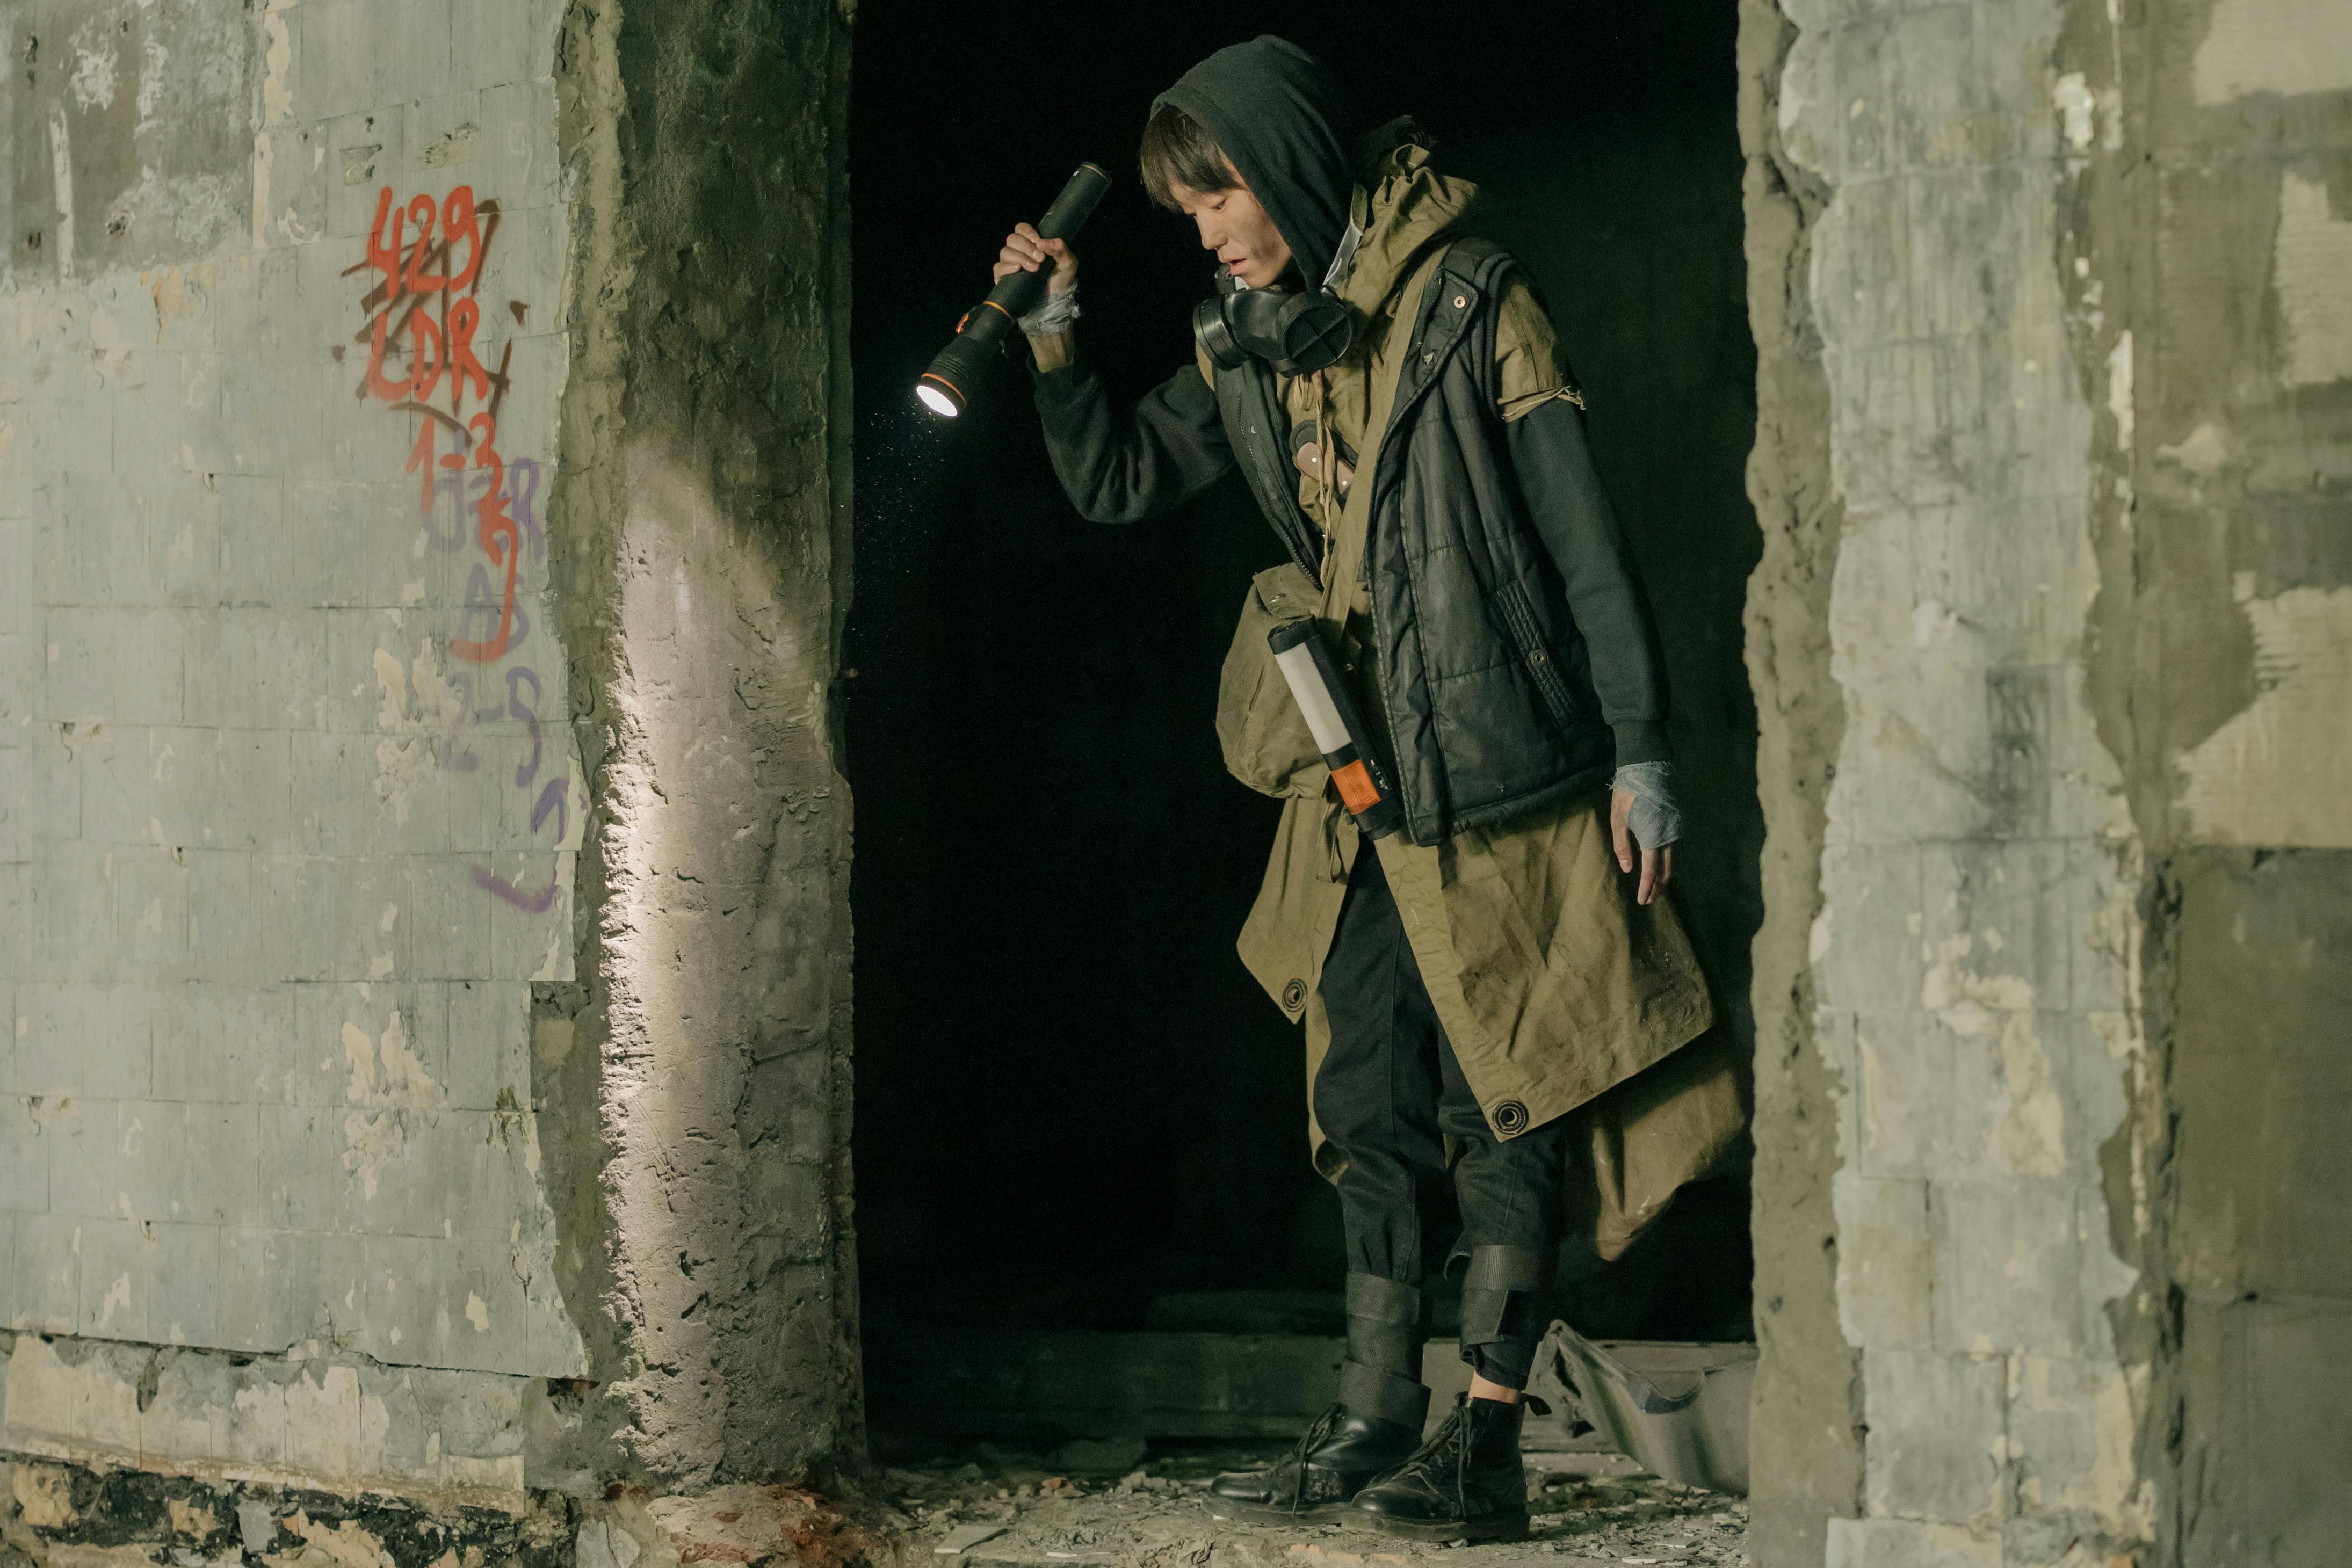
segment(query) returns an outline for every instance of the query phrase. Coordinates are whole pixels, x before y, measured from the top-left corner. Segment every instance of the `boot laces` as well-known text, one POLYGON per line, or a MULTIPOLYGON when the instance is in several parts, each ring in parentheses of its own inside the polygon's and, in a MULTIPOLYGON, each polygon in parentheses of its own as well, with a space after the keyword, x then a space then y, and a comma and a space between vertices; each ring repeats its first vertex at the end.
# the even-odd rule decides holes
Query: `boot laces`
POLYGON ((1302 1510, 1309 1455, 1328 1437, 1343 1416, 1346 1407, 1344 1404, 1335 1402, 1323 1412, 1301 1437, 1291 1454, 1292 1472, 1291 1496, 1288 1502, 1289 1511, 1295 1516, 1302 1510))
POLYGON ((1454 1479, 1452 1498, 1458 1506, 1465 1495, 1471 1445, 1468 1425, 1468 1395, 1456 1395, 1454 1410, 1396 1472, 1396 1479, 1412 1475, 1434 1487, 1450 1461, 1454 1479))

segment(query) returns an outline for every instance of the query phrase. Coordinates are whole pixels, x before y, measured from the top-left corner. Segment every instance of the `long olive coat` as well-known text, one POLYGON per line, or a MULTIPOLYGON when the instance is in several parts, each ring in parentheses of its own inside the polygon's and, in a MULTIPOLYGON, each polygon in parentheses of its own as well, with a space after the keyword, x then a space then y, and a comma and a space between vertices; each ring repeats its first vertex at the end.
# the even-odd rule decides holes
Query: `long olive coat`
MULTIPOLYGON (((1570 1192, 1588 1236, 1605 1258, 1620 1253, 1685 1182, 1707 1172, 1738 1138, 1746 1121, 1744 1073, 1717 1033, 1706 980, 1670 901, 1639 905, 1611 850, 1606 794, 1597 792, 1424 849, 1393 835, 1376 846, 1432 1000, 1494 1135, 1506 1140, 1564 1116, 1575 1119, 1570 1192)), ((1280 1008, 1305 1027, 1310 1087, 1330 1039, 1318 988, 1360 839, 1265 652, 1264 629, 1276 620, 1318 613, 1340 648, 1357 655, 1362 594, 1326 593, 1293 565, 1260 574, 1224 670, 1218 724, 1230 768, 1248 785, 1286 800, 1262 887, 1238 942, 1242 958, 1280 1008)), ((1412 318, 1448 239, 1475 198, 1471 186, 1434 174, 1422 148, 1402 142, 1369 175, 1358 209, 1367 235, 1344 290, 1367 323, 1361 351, 1320 380, 1288 379, 1283 393, 1295 429, 1314 423, 1370 473, 1412 318)), ((1542 308, 1522 282, 1497 300, 1497 360, 1506 420, 1557 396, 1582 402, 1565 374, 1542 308)), ((1318 463, 1302 463, 1301 502, 1333 540, 1325 581, 1356 583, 1369 484, 1342 497, 1318 463)), ((1339 1162, 1309 1113, 1310 1151, 1328 1176, 1339 1162)), ((1370 682, 1372 660, 1349 660, 1370 682)))

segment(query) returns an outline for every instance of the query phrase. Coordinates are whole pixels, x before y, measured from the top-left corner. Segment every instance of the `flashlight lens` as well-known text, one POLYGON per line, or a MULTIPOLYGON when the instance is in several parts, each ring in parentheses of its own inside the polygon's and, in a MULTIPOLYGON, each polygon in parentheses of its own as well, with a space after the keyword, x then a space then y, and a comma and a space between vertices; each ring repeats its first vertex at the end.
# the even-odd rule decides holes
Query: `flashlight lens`
POLYGON ((918 397, 933 413, 944 417, 955 417, 960 411, 954 401, 938 387, 925 383, 919 383, 916 389, 918 397))

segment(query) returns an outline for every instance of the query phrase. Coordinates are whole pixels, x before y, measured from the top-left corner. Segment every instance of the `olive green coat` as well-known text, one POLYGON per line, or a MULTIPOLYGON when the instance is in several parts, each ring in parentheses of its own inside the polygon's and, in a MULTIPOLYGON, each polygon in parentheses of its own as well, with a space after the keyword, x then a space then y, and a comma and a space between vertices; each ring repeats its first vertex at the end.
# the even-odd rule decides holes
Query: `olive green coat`
MULTIPOLYGON (((1572 1115, 1582 1226, 1604 1257, 1620 1252, 1685 1182, 1706 1172, 1737 1139, 1746 1121, 1743 1079, 1724 1044, 1710 1035, 1714 1009, 1695 955, 1670 902, 1639 905, 1612 852, 1604 793, 1423 849, 1395 834, 1376 846, 1437 1014, 1494 1134, 1501 1139, 1572 1115)), ((1294 566, 1261 573, 1247 601, 1222 685, 1218 726, 1229 765, 1251 787, 1286 799, 1262 887, 1238 942, 1243 960, 1280 1007, 1306 1028, 1310 1087, 1329 1040, 1318 988, 1360 841, 1265 652, 1264 631, 1273 621, 1319 613, 1360 679, 1374 678, 1349 632, 1361 605, 1327 595, 1294 566)), ((1474 188, 1434 173, 1423 149, 1405 140, 1368 169, 1357 212, 1367 235, 1342 290, 1365 326, 1358 350, 1324 378, 1286 378, 1284 397, 1295 428, 1313 421, 1371 471, 1414 310, 1446 243, 1476 200, 1474 188)), ((1501 415, 1514 418, 1553 396, 1582 401, 1566 377, 1541 305, 1521 281, 1497 299, 1501 415)), ((1326 582, 1355 583, 1370 485, 1339 495, 1328 446, 1316 464, 1302 463, 1301 503, 1332 539, 1326 582)), ((1338 1163, 1309 1113, 1310 1150, 1328 1176, 1338 1163)))

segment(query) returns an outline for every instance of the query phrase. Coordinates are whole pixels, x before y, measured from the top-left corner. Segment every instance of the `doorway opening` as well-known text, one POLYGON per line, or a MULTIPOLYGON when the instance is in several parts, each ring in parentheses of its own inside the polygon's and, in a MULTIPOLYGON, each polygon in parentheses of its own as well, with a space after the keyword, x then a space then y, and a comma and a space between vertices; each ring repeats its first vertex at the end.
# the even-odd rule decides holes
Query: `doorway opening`
MULTIPOLYGON (((1748 944, 1760 919, 1754 715, 1741 659, 1742 599, 1759 538, 1742 478, 1755 423, 1755 356, 1746 317, 1732 6, 1720 0, 1433 11, 1423 5, 1112 6, 1046 14, 1012 4, 868 0, 860 9, 852 113, 856 457, 856 599, 846 632, 848 770, 856 799, 857 1208, 871 1432, 879 1456, 947 1439, 1095 1437, 1041 1385, 990 1402, 942 1392, 942 1347, 1023 1334, 1339 1333, 1342 1264, 1337 1197, 1307 1164, 1302 1043, 1234 956, 1278 810, 1224 774, 1212 726, 1218 669, 1249 579, 1282 550, 1237 479, 1152 524, 1106 528, 1077 517, 1051 474, 1022 371, 1008 363, 962 419, 938 423, 914 405, 912 382, 976 298, 1005 230, 1039 211, 1079 160, 1102 162, 1119 182, 1081 236, 1085 350, 1117 397, 1133 398, 1190 360, 1188 317, 1212 270, 1186 223, 1151 208, 1134 178, 1135 144, 1152 97, 1213 48, 1271 30, 1321 55, 1370 122, 1409 111, 1434 134, 1439 163, 1483 184, 1486 232, 1511 251, 1541 289, 1588 400, 1591 439, 1653 599, 1673 685, 1675 779, 1687 822, 1675 890, 1730 1029, 1748 1040, 1748 944)), ((1751 1338, 1746 1175, 1732 1170, 1693 1187, 1623 1260, 1563 1260, 1558 1313, 1593 1337, 1706 1340, 1751 1338)))

